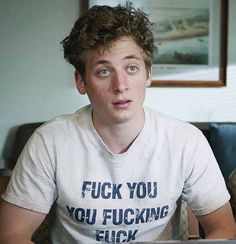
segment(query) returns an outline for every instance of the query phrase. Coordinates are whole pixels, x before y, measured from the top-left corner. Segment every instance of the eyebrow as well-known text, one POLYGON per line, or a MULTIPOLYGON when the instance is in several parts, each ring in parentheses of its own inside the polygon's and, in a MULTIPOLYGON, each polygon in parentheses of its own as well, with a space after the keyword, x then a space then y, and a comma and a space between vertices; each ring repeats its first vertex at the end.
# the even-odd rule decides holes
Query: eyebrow
MULTIPOLYGON (((126 56, 122 59, 126 60, 133 59, 139 60, 143 60, 141 58, 134 55, 127 55, 129 56, 126 56)), ((104 64, 109 64, 110 62, 106 60, 102 60, 104 59, 100 60, 99 61, 95 63, 95 65, 104 64)))
POLYGON ((125 56, 124 59, 134 59, 141 60, 141 58, 134 55, 127 55, 129 56, 125 56))

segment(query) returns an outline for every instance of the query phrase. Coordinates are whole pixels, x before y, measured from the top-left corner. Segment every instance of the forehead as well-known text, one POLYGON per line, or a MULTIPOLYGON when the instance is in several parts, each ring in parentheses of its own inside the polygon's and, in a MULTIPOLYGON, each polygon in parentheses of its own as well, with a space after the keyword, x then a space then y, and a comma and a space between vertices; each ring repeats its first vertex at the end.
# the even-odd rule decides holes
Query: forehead
POLYGON ((86 63, 96 63, 97 61, 98 60, 103 59, 109 61, 120 60, 124 59, 129 56, 130 57, 132 56, 143 61, 144 61, 144 56, 145 56, 144 52, 131 37, 123 37, 119 39, 111 43, 112 44, 108 47, 101 47, 100 49, 88 51, 86 57, 86 63))

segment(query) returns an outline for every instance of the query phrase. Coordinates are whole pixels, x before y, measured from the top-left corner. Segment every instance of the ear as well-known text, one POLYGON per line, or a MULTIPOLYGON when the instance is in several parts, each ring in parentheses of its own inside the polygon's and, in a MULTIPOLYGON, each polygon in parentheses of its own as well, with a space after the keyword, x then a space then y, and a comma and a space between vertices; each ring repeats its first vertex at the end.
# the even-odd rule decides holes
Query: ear
POLYGON ((75 71, 74 76, 75 76, 75 80, 77 89, 79 92, 79 93, 83 95, 86 94, 86 87, 85 82, 82 77, 80 73, 77 71, 75 71))
POLYGON ((146 83, 146 87, 149 87, 151 85, 152 79, 152 67, 150 67, 150 68, 147 72, 147 78, 146 83))

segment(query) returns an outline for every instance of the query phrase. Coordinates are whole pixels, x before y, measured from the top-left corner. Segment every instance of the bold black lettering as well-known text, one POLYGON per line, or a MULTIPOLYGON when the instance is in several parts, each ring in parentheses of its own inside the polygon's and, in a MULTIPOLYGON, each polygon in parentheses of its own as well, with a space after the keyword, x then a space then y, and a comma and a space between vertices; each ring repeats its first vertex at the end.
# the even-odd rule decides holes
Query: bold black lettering
POLYGON ((148 182, 147 181, 148 193, 149 198, 153 198, 157 197, 157 182, 148 182), (153 187, 152 188, 152 183, 153 183, 153 187))
POLYGON ((94 225, 96 221, 97 210, 96 209, 92 209, 91 211, 91 209, 87 209, 86 214, 86 223, 90 225, 94 225))
POLYGON ((107 220, 111 219, 112 215, 112 209, 104 209, 103 212, 103 223, 101 224, 106 225, 107 225, 107 220))
POLYGON ((125 209, 124 214, 124 224, 128 225, 132 225, 134 222, 134 217, 132 217, 133 214, 134 216, 135 212, 133 209, 129 208, 127 209, 125 209), (130 214, 131 216, 129 216, 130 214))
POLYGON ((113 184, 112 197, 112 199, 122 199, 121 192, 120 194, 120 189, 122 185, 123 184, 117 184, 119 185, 113 184))
POLYGON ((101 182, 92 182, 92 186, 91 197, 94 199, 98 199, 100 197, 101 193, 101 182))
POLYGON ((85 210, 82 208, 78 208, 75 210, 74 217, 75 219, 80 222, 84 222, 85 218, 85 210))
POLYGON ((163 218, 167 216, 169 207, 168 205, 164 206, 163 206, 161 210, 160 217, 161 218, 163 218))
POLYGON ((96 230, 96 241, 102 241, 104 237, 103 234, 104 236, 104 231, 102 230, 96 230))
POLYGON ((85 198, 85 191, 90 191, 90 187, 89 189, 88 184, 90 186, 91 185, 91 181, 85 181, 83 182, 82 191, 82 198, 85 198))
POLYGON ((123 209, 113 209, 113 218, 112 223, 115 225, 121 225, 123 221, 123 209))
POLYGON ((126 241, 127 242, 131 242, 129 241, 135 240, 135 237, 138 231, 138 229, 134 230, 129 230, 128 233, 128 237, 126 241))
POLYGON ((151 212, 150 221, 157 220, 159 219, 160 209, 160 207, 156 208, 151 208, 151 212))
POLYGON ((137 213, 136 214, 135 224, 144 223, 145 223, 144 217, 143 217, 145 210, 146 209, 138 210, 140 209, 136 209, 137 213))
POLYGON ((116 235, 116 239, 115 237, 116 243, 125 242, 126 242, 126 239, 123 239, 121 242, 121 236, 122 234, 125 238, 127 235, 126 231, 122 230, 119 230, 116 235))
POLYGON ((131 184, 131 183, 128 182, 127 185, 130 191, 130 199, 133 199, 134 197, 134 191, 137 184, 136 182, 135 184, 135 182, 131 184))
POLYGON ((143 182, 139 182, 137 185, 137 198, 142 199, 146 197, 146 184, 143 182))
POLYGON ((103 199, 109 199, 111 197, 111 193, 109 192, 106 193, 106 188, 111 188, 111 183, 107 182, 103 183, 102 186, 101 195, 103 199))
POLYGON ((70 207, 66 205, 66 207, 70 215, 70 217, 73 217, 73 213, 75 209, 74 207, 70 207))

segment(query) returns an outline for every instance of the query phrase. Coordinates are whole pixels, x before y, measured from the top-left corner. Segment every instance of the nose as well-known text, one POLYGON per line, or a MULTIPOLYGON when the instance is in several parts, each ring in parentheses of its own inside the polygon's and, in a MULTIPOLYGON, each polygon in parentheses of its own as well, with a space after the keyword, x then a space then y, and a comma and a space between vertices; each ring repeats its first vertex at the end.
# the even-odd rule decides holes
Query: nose
POLYGON ((128 90, 128 83, 127 78, 124 74, 120 73, 115 73, 117 74, 114 74, 112 81, 113 91, 116 93, 121 93, 125 91, 126 90, 128 90))

